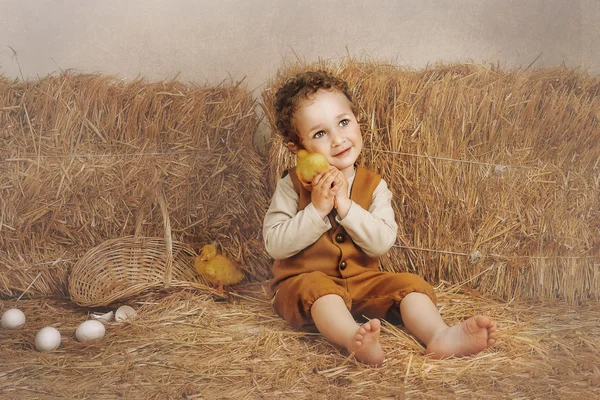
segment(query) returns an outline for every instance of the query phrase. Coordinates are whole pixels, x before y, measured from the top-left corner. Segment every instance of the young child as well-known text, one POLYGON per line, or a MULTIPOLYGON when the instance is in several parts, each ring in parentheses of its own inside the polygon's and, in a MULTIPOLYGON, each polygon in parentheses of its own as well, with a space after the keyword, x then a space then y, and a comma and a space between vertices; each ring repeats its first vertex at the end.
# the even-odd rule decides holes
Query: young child
POLYGON ((300 181, 293 168, 279 181, 264 221, 263 232, 267 252, 274 258, 272 289, 275 294, 272 301, 276 312, 296 329, 318 330, 327 340, 354 353, 357 359, 365 364, 380 365, 385 359, 379 340, 381 324, 379 319, 393 312, 400 317, 407 329, 426 345, 426 352, 434 358, 469 355, 480 351, 495 343, 495 323, 486 316, 475 316, 451 328, 444 323, 435 304, 436 298, 431 286, 417 275, 408 273, 389 273, 380 271, 378 257, 388 251, 396 240, 397 226, 391 204, 392 194, 381 177, 355 164, 363 145, 356 109, 346 83, 325 72, 303 72, 287 81, 278 91, 274 102, 279 133, 284 135, 288 149, 295 153, 301 149, 324 154, 330 163, 330 170, 316 176, 310 184, 300 181), (361 326, 354 320, 363 316, 372 318, 361 326))

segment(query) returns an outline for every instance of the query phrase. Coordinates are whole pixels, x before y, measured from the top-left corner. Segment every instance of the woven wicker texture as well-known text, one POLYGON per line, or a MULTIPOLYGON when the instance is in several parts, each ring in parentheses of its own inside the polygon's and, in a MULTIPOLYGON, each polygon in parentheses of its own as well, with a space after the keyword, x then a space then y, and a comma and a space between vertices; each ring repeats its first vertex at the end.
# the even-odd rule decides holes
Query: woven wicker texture
POLYGON ((69 277, 68 290, 73 301, 80 305, 91 307, 103 306, 129 298, 149 289, 164 289, 175 286, 206 288, 205 282, 196 272, 193 265, 196 253, 185 244, 172 241, 171 230, 166 202, 166 197, 162 189, 158 188, 153 191, 155 195, 148 196, 149 199, 156 198, 159 203, 164 222, 165 238, 140 237, 143 211, 148 202, 138 209, 135 235, 106 241, 88 251, 74 266, 69 277))

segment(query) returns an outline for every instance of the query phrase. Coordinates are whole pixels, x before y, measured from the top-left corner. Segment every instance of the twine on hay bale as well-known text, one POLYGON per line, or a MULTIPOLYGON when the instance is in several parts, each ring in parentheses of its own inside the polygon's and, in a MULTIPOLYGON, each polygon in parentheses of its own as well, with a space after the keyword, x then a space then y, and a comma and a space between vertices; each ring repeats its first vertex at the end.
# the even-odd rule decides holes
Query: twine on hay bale
MULTIPOLYGON (((173 239, 195 249, 208 242, 216 242, 222 251, 241 265, 248 279, 261 280, 270 274, 268 258, 263 247, 260 227, 269 198, 262 180, 264 161, 252 148, 252 137, 258 123, 251 94, 238 85, 222 85, 215 87, 187 85, 174 81, 151 83, 141 80, 125 82, 107 76, 68 73, 25 82, 0 79, 0 296, 18 296, 42 272, 26 295, 68 294, 66 288, 68 271, 85 252, 107 240, 132 235, 135 228, 135 215, 144 202, 148 189, 162 183, 167 196, 173 239)), ((161 214, 152 208, 143 222, 142 235, 149 237, 161 237, 161 214)))
MULTIPOLYGON (((272 130, 276 130, 272 105, 275 92, 287 78, 307 69, 326 69, 348 81, 359 109, 364 142, 361 164, 381 174, 394 193, 394 208, 399 224, 398 243, 382 261, 385 270, 416 272, 431 281, 469 282, 484 292, 508 298, 526 296, 559 297, 575 302, 600 296, 600 80, 577 71, 560 68, 555 69, 503 71, 490 66, 469 64, 443 65, 412 70, 373 61, 363 62, 350 59, 336 64, 324 61, 310 65, 299 63, 284 67, 262 93, 262 104, 272 130)), ((270 147, 268 180, 271 192, 284 167, 295 165, 294 157, 282 146, 282 137, 273 136, 270 147)))

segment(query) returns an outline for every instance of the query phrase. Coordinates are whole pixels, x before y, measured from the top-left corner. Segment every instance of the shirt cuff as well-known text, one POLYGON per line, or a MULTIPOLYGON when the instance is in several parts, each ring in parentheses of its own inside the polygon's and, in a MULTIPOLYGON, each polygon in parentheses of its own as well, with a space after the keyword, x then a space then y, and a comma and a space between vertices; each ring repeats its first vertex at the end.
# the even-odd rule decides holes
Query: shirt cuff
POLYGON ((342 225, 343 220, 344 221, 347 221, 349 218, 350 220, 355 217, 353 216, 352 215, 352 210, 356 208, 354 206, 355 202, 351 200, 351 202, 350 206, 346 215, 343 219, 339 217, 340 216, 336 214, 335 218, 336 222, 342 225))
POLYGON ((322 219, 318 213, 314 205, 311 203, 306 206, 304 210, 309 216, 311 221, 312 221, 316 228, 324 232, 328 230, 332 227, 330 222, 327 216, 322 219))

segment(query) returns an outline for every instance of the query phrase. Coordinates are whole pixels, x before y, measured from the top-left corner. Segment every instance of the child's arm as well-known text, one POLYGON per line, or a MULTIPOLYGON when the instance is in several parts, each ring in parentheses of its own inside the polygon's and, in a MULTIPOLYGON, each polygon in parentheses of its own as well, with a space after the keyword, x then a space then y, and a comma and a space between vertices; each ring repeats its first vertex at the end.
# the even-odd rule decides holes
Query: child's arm
POLYGON ((370 256, 378 256, 383 254, 389 250, 396 240, 398 226, 397 225, 391 203, 392 197, 392 193, 383 179, 374 191, 371 205, 367 211, 356 203, 352 202, 347 213, 343 219, 338 219, 338 221, 345 229, 351 237, 354 242, 360 247, 370 256))
POLYGON ((263 236, 267 253, 275 259, 282 259, 290 257, 314 243, 325 232, 331 228, 331 224, 327 218, 321 218, 311 202, 304 210, 298 211, 298 196, 293 187, 290 177, 287 176, 279 181, 263 223, 263 236))

